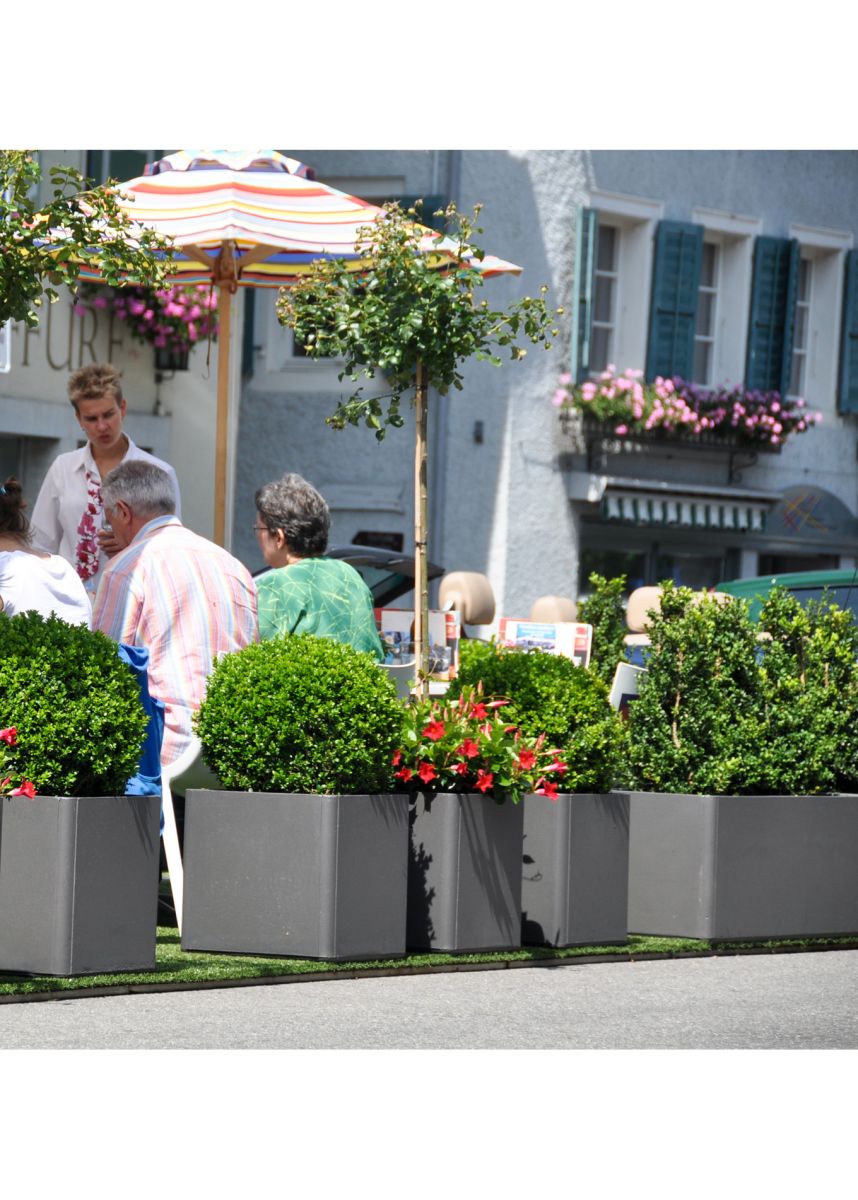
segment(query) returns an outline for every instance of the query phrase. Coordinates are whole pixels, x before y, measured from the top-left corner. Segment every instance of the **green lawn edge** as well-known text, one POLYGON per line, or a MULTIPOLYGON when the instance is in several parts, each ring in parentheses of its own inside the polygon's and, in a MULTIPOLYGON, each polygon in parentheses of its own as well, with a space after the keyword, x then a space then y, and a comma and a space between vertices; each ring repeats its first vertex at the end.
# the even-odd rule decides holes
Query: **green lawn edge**
POLYGON ((565 949, 528 947, 513 951, 466 954, 425 953, 408 955, 402 958, 337 963, 305 959, 207 953, 181 950, 178 930, 168 927, 158 928, 155 970, 140 972, 69 977, 25 976, 0 972, 0 997, 79 991, 93 992, 99 989, 170 988, 222 982, 307 975, 331 977, 381 971, 392 974, 449 966, 468 967, 482 964, 547 963, 575 959, 632 959, 751 952, 772 952, 840 948, 858 948, 858 937, 786 939, 751 942, 719 943, 683 938, 630 936, 625 944, 579 946, 565 949))

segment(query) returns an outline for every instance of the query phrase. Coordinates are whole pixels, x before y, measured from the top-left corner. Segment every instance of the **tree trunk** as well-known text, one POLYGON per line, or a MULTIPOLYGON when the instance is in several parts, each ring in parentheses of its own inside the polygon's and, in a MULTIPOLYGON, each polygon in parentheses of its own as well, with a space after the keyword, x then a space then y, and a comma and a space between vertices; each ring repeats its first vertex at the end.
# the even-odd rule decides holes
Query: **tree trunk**
POLYGON ((414 558, 415 562, 414 581, 415 614, 414 639, 417 684, 416 693, 419 699, 425 698, 429 692, 428 675, 429 659, 427 546, 428 540, 427 435, 427 387, 425 366, 421 363, 417 364, 415 408, 416 430, 414 484, 414 558))

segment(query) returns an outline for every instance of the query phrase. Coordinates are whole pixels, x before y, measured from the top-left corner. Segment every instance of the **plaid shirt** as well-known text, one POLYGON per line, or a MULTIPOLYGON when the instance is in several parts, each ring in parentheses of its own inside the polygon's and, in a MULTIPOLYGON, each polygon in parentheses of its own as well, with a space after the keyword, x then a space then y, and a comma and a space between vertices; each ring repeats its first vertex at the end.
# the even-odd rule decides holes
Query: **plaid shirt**
POLYGON ((254 582, 246 567, 226 551, 184 527, 175 515, 165 515, 148 522, 125 549, 110 560, 103 574, 93 611, 93 627, 117 641, 146 647, 151 652, 148 676, 150 694, 165 704, 165 726, 161 760, 165 765, 174 761, 187 749, 192 731, 191 716, 204 698, 206 682, 217 656, 237 650, 257 639, 257 600, 254 582))

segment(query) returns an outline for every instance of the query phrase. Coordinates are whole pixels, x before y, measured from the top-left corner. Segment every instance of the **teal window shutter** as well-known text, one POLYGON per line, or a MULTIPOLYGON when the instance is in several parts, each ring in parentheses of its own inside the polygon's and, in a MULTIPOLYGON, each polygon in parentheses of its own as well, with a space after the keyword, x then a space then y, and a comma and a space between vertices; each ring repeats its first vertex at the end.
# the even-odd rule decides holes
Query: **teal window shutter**
POLYGON ((858 412, 858 251, 852 250, 846 256, 846 271, 844 292, 839 384, 838 395, 838 409, 841 413, 858 412))
POLYGON ((789 380, 792 354, 795 308, 799 263, 799 246, 796 240, 763 236, 756 239, 754 250, 754 262, 745 385, 749 389, 787 391, 789 380))
POLYGON ((598 239, 598 212, 593 209, 582 207, 578 209, 574 287, 572 310, 573 321, 570 371, 573 379, 576 383, 586 379, 589 373, 591 331, 595 268, 598 239))
POLYGON ((646 378, 679 376, 690 380, 693 372, 694 339, 703 245, 703 226, 662 219, 656 232, 649 334, 647 350, 646 378))

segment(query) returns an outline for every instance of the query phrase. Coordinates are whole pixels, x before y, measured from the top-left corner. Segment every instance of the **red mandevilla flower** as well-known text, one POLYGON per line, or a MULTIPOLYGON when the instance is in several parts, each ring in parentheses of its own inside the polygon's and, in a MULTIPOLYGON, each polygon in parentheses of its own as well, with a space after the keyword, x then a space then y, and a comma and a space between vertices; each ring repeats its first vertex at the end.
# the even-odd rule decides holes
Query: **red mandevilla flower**
POLYGON ((31 781, 24 780, 19 787, 13 789, 9 794, 13 796, 22 795, 32 799, 36 796, 36 791, 35 786, 31 781))
POLYGON ((478 744, 471 739, 466 737, 456 752, 467 758, 472 758, 478 756, 480 752, 478 744))
POLYGON ((558 797, 558 791, 557 784, 549 780, 542 779, 535 790, 535 794, 545 795, 551 801, 556 802, 558 797))
POLYGON ((490 791, 493 785, 494 778, 493 774, 480 768, 475 783, 475 787, 484 793, 490 791))
POLYGON ((435 767, 429 762, 424 760, 416 773, 423 783, 428 783, 437 778, 437 773, 435 767))
POLYGON ((0 740, 5 741, 8 745, 12 746, 16 745, 17 735, 17 727, 10 727, 0 730, 0 740))
POLYGON ((444 723, 436 720, 431 722, 424 727, 422 735, 432 741, 438 741, 442 739, 446 731, 444 723))
POLYGON ((469 768, 465 762, 457 762, 452 769, 457 775, 463 776, 468 774, 469 768))
POLYGON ((536 756, 533 750, 525 749, 518 754, 517 762, 519 767, 526 770, 534 767, 536 762, 536 756))
POLYGON ((470 716, 476 720, 485 720, 488 714, 485 704, 481 702, 477 702, 472 707, 470 711, 470 716))
POLYGON ((413 777, 413 772, 409 767, 404 767, 395 773, 395 778, 401 779, 404 781, 408 781, 413 777))
POLYGON ((396 750, 392 757, 392 766, 398 766, 401 761, 402 757, 402 753, 400 750, 396 750))

